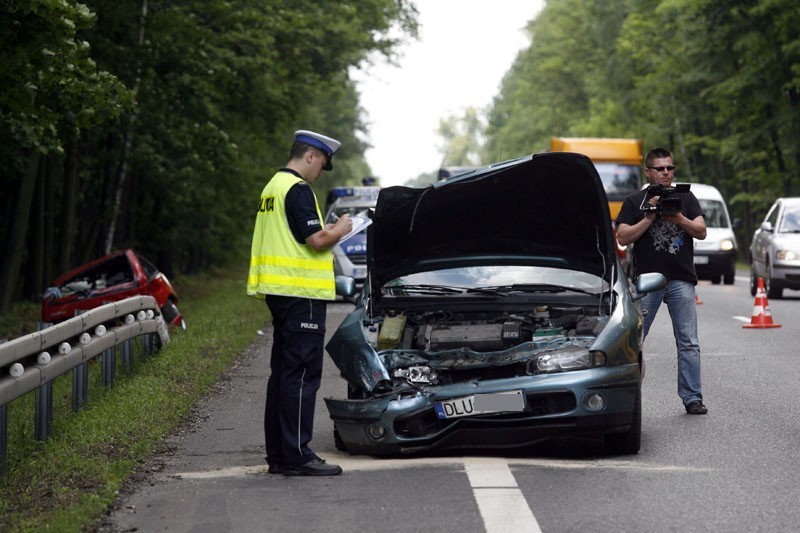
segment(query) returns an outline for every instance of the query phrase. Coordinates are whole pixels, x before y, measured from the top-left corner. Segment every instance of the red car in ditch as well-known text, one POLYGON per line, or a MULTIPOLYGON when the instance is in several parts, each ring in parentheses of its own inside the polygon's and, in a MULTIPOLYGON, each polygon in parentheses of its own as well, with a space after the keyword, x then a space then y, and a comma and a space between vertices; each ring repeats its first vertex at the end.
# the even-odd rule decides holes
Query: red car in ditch
POLYGON ((58 277, 45 292, 42 305, 42 318, 44 322, 57 323, 104 304, 140 295, 149 295, 154 297, 167 324, 186 329, 186 324, 177 306, 178 296, 166 276, 162 273, 149 261, 132 249, 128 249, 113 253, 81 266, 58 277))

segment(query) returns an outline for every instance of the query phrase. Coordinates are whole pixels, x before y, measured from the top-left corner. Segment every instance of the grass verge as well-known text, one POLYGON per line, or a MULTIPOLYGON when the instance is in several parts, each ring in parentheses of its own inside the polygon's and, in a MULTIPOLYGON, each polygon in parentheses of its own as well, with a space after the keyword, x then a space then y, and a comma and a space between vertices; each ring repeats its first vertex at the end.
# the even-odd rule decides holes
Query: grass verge
POLYGON ((114 387, 102 387, 100 364, 90 363, 89 401, 77 414, 71 411, 71 374, 56 379, 53 385, 54 413, 52 436, 45 442, 34 440, 33 393, 8 405, 8 474, 0 483, 0 532, 49 531, 91 531, 114 501, 119 490, 140 465, 162 448, 164 437, 175 431, 194 405, 255 337, 257 329, 263 327, 266 319, 264 304, 244 295, 244 273, 240 270, 226 269, 199 276, 175 280, 176 289, 181 298, 180 307, 188 326, 187 332, 171 331, 171 342, 158 353, 146 357, 137 350, 134 354, 134 364, 129 370, 119 371, 114 387))

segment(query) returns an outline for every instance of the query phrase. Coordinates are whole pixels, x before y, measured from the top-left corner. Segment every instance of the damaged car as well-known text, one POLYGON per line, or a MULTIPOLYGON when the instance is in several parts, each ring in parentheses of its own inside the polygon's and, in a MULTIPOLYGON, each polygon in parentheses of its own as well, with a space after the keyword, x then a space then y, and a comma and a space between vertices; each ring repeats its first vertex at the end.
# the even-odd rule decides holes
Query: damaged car
POLYGON ((392 187, 381 189, 367 236, 368 278, 352 310, 325 347, 347 383, 346 397, 324 399, 334 424, 336 447, 354 454, 391 455, 455 449, 524 447, 550 439, 584 435, 600 438, 608 454, 634 454, 640 449, 642 410, 641 386, 644 373, 641 312, 636 301, 647 292, 663 288, 667 280, 660 274, 645 274, 632 281, 623 273, 616 250, 607 200, 594 164, 585 156, 568 153, 544 153, 496 164, 424 188, 392 187))
POLYGON ((117 251, 78 267, 56 278, 44 293, 41 311, 42 321, 46 323, 58 323, 105 304, 136 296, 147 295, 154 297, 167 324, 186 331, 186 322, 178 307, 178 295, 167 277, 152 263, 132 248, 117 251))

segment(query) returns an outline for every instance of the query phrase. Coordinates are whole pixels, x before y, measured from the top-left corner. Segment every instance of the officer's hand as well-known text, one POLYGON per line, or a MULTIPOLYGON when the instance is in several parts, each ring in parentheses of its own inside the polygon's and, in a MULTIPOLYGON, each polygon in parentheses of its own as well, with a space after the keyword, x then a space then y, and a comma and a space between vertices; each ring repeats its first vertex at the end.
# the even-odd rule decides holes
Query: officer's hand
POLYGON ((335 228, 340 231, 342 235, 345 235, 351 231, 353 224, 351 216, 348 214, 344 214, 337 220, 335 224, 335 228))

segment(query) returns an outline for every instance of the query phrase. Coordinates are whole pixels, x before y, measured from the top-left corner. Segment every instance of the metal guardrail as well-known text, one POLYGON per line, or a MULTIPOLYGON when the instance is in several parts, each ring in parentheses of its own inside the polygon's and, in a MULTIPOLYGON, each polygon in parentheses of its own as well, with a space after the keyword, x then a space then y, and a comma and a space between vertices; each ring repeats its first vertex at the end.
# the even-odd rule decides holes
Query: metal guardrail
POLYGON ((8 433, 8 403, 35 390, 35 439, 44 441, 50 436, 52 421, 52 381, 70 371, 73 371, 73 411, 80 409, 88 400, 88 361, 101 355, 103 385, 111 387, 114 383, 116 370, 116 347, 121 345, 121 357, 126 367, 132 364, 133 340, 140 336, 145 353, 152 354, 158 341, 162 346, 169 342, 168 331, 155 299, 151 296, 138 296, 103 305, 60 323, 4 343, 0 345, 0 478, 5 477, 7 469, 8 433))

